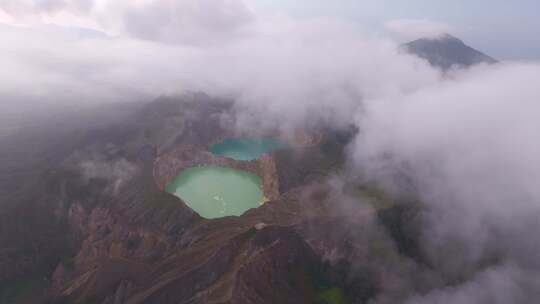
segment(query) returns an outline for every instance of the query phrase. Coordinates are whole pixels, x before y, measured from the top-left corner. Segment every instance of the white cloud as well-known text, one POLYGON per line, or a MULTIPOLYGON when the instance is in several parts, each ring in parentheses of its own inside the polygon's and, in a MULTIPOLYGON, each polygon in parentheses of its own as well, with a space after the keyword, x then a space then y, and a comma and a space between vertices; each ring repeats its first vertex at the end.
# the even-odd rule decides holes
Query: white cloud
MULTIPOLYGON (((414 190, 427 209, 422 218, 423 226, 420 237, 422 248, 432 264, 451 280, 463 280, 497 259, 518 265, 517 273, 505 272, 505 268, 497 270, 496 277, 515 283, 513 276, 527 282, 524 272, 533 271, 526 276, 540 277, 540 249, 530 244, 539 228, 540 206, 540 144, 535 139, 540 128, 538 117, 540 110, 540 89, 533 80, 540 80, 540 64, 503 64, 476 68, 462 72, 450 79, 402 97, 369 101, 364 115, 359 116, 358 122, 361 132, 354 147, 356 162, 367 176, 377 180, 389 189, 408 191, 414 190)), ((486 289, 480 285, 494 283, 490 281, 479 284, 465 284, 447 292, 438 292, 418 303, 492 303, 498 292, 497 287, 486 289), (444 295, 447 299, 438 299, 444 295)), ((537 281, 532 287, 518 284, 512 287, 525 299, 532 294, 530 288, 538 290, 539 285, 537 281)), ((504 303, 526 303, 517 300, 504 303)))
MULTIPOLYGON (((251 113, 264 113, 265 119, 253 118, 269 125, 295 123, 317 115, 329 120, 350 122, 362 98, 413 91, 424 85, 437 82, 439 74, 417 58, 399 53, 395 44, 387 40, 366 35, 356 24, 332 19, 296 20, 283 16, 257 19, 250 27, 250 35, 238 37, 233 33, 228 43, 189 45, 151 42, 122 37, 74 38, 63 31, 44 31, 36 29, 5 29, 0 33, 6 43, 0 46, 4 68, 0 73, 4 85, 0 90, 5 96, 17 96, 42 102, 73 103, 131 100, 187 90, 202 90, 212 94, 233 94, 237 97, 239 106, 251 113)), ((246 123, 251 115, 245 115, 246 123)))
POLYGON ((93 0, 75 0, 19 1, 7 0, 0 4, 1 20, 10 24, 27 25, 52 24, 67 26, 87 27, 118 35, 127 35, 141 39, 172 43, 193 44, 224 42, 236 35, 242 35, 244 26, 253 19, 253 12, 243 0, 119 0, 115 1, 93 0))

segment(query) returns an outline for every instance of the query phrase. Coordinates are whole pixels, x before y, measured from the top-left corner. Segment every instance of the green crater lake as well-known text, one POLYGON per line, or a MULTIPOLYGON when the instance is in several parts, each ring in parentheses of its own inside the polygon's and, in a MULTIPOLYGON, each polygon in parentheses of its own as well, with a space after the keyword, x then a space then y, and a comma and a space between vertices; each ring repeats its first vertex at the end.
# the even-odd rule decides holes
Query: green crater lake
POLYGON ((256 175, 243 171, 230 168, 211 166, 201 166, 188 169, 184 171, 172 182, 167 186, 166 191, 179 197, 191 208, 201 216, 208 219, 225 217, 226 216, 239 216, 250 209, 259 207, 263 200, 262 179, 256 175))
POLYGON ((228 139, 218 144, 212 146, 209 150, 213 154, 222 156, 237 160, 246 161, 256 160, 265 154, 280 149, 287 148, 288 144, 278 139, 272 138, 240 138, 236 139, 228 139))

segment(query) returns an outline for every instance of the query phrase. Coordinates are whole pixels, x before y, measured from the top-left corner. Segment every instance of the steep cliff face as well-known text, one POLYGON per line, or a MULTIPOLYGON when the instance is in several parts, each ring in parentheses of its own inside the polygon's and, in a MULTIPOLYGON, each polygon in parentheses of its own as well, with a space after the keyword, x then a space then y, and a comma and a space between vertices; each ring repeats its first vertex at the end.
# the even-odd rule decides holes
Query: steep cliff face
MULTIPOLYGON (((291 279, 312 288, 303 276, 308 269, 316 269, 318 261, 309 247, 296 233, 292 226, 301 221, 301 209, 296 200, 287 199, 283 201, 271 202, 258 209, 250 211, 242 217, 233 217, 214 220, 204 220, 197 217, 156 216, 164 220, 163 224, 154 225, 151 216, 134 225, 141 213, 99 206, 74 226, 83 228, 81 233, 86 236, 72 265, 60 264, 55 272, 53 284, 57 302, 81 303, 92 301, 99 303, 273 303, 267 292, 272 289, 279 290, 280 297, 297 301, 283 303, 310 303, 309 293, 291 287, 291 279), (291 267, 298 267, 298 275, 289 273, 291 267), (177 225, 169 229, 166 220, 177 225)), ((178 201, 173 209, 179 214, 192 213, 178 201)), ((83 217, 78 213, 77 222, 83 217)))
MULTIPOLYGON (((113 202, 121 207, 97 207, 85 217, 82 212, 73 212, 75 227, 83 227, 81 232, 85 237, 72 265, 62 262, 55 271, 53 289, 55 295, 51 303, 279 303, 334 303, 321 300, 328 293, 337 294, 344 298, 352 298, 359 303, 369 300, 378 292, 407 277, 407 273, 414 271, 414 265, 393 250, 394 242, 384 231, 375 229, 372 209, 360 208, 344 216, 340 211, 331 212, 335 202, 330 194, 331 186, 313 184, 291 190, 275 201, 268 202, 259 208, 250 210, 242 216, 208 220, 197 217, 174 196, 161 197, 173 205, 165 211, 150 207, 134 208, 139 194, 113 202), (381 273, 380 265, 386 265, 381 273)), ((148 201, 163 207, 165 202, 156 199, 148 201)))
POLYGON ((263 181, 263 188, 264 196, 271 201, 279 198, 278 177, 274 160, 271 155, 265 155, 259 159, 252 161, 240 161, 224 157, 218 156, 194 146, 187 145, 183 145, 177 147, 168 153, 160 156, 156 159, 153 171, 154 177, 159 188, 163 190, 183 171, 189 168, 197 166, 215 166, 228 167, 249 172, 261 177, 263 181))
POLYGON ((81 241, 76 255, 60 263, 53 276, 53 292, 70 298, 74 301, 80 301, 115 288, 118 280, 122 281, 126 277, 136 277, 141 274, 137 269, 146 269, 145 262, 158 260, 176 249, 178 236, 190 225, 198 220, 198 216, 176 198, 157 189, 150 176, 141 175, 116 196, 112 197, 92 208, 87 208, 76 202, 70 208, 68 217, 72 235, 81 241), (112 282, 103 285, 108 279, 112 282))
POLYGON ((294 231, 288 228, 278 227, 268 227, 257 231, 243 254, 243 262, 236 275, 236 281, 233 288, 230 303, 314 303, 316 291, 313 279, 320 267, 320 261, 308 244, 294 231))

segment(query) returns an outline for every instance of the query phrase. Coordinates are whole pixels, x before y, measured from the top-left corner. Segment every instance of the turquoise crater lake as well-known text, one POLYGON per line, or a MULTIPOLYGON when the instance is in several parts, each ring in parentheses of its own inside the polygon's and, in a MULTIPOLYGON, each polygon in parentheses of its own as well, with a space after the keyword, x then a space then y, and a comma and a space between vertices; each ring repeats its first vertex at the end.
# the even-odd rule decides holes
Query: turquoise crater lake
POLYGON ((220 143, 211 146, 209 150, 213 154, 226 157, 237 160, 246 161, 256 160, 265 154, 280 149, 287 148, 288 144, 278 139, 272 138, 239 138, 235 139, 228 139, 220 143))
POLYGON ((208 219, 225 217, 226 216, 239 216, 250 209, 259 207, 262 203, 264 198, 262 186, 262 179, 256 175, 243 171, 230 168, 211 166, 201 166, 188 169, 184 171, 173 181, 166 187, 166 191, 179 197, 191 208, 201 216, 208 219))

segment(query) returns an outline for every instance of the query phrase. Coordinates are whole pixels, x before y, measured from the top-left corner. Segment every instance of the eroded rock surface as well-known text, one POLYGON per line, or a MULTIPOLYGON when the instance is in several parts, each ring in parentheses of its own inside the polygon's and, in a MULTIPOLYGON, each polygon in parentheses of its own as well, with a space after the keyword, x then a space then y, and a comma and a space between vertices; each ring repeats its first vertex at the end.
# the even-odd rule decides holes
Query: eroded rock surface
POLYGON ((275 163, 271 155, 264 155, 259 159, 252 161, 240 161, 216 155, 193 146, 187 145, 182 145, 165 154, 158 157, 155 162, 153 173, 154 177, 159 188, 163 190, 183 171, 189 168, 199 166, 213 166, 228 167, 249 172, 261 177, 263 182, 263 188, 264 196, 269 200, 276 200, 279 196, 278 181, 278 177, 275 163))
MULTIPOLYGON (((76 140, 76 153, 63 155, 54 170, 46 174, 43 189, 48 189, 46 202, 54 206, 55 226, 45 223, 41 227, 54 227, 46 234, 34 230, 30 238, 61 234, 67 238, 58 244, 45 237, 25 258, 12 258, 11 250, 0 251, 0 269, 8 270, 6 278, 16 272, 23 273, 41 261, 34 252, 42 248, 51 252, 53 269, 39 272, 48 278, 47 303, 115 304, 134 303, 211 303, 220 304, 253 303, 316 303, 322 290, 331 287, 363 290, 360 299, 366 299, 379 287, 377 278, 368 271, 356 270, 354 277, 344 265, 351 259, 361 257, 367 263, 372 262, 365 242, 354 248, 348 247, 349 231, 341 218, 331 217, 332 199, 323 180, 341 167, 344 160, 344 148, 350 137, 350 132, 301 131, 291 148, 266 155, 255 161, 237 161, 207 153, 209 145, 234 135, 230 122, 221 118, 230 116, 228 104, 205 100, 206 96, 198 96, 186 101, 160 100, 138 112, 136 121, 95 131, 76 140), (259 208, 250 210, 241 216, 208 220, 200 217, 178 198, 162 190, 184 169, 198 165, 225 166, 254 173, 263 179, 264 194, 270 200, 259 208), (100 170, 130 167, 129 172, 114 172, 114 178, 100 174, 87 176, 79 171, 81 162, 89 160, 100 170), (9 265, 10 260, 24 263, 23 267, 9 265), (57 246, 47 249, 45 243, 57 246), (339 228, 326 231, 326 227, 339 228)), ((0 227, 9 226, 10 222, 0 222, 0 227)), ((46 209, 38 205, 36 213, 46 209)), ((40 192, 33 199, 43 198, 40 192)), ((6 273, 0 271, 0 281, 6 273)))

